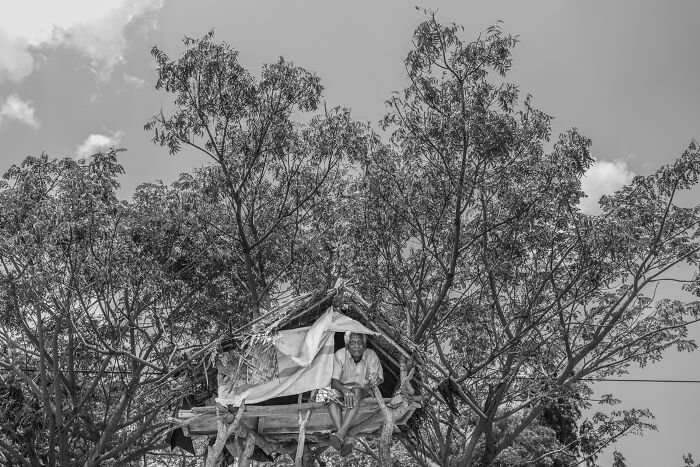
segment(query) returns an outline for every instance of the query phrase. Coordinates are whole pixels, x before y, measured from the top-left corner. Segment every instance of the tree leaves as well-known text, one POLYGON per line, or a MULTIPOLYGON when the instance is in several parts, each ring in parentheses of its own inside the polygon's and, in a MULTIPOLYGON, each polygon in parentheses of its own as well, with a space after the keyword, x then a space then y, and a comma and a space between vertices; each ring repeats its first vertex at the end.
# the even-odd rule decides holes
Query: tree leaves
MULTIPOLYGON (((4 351, 0 357, 3 385, 14 396, 1 402, 0 409, 11 411, 14 401, 22 405, 22 419, 7 419, 22 437, 12 437, 5 429, 0 436, 0 449, 18 462, 25 458, 46 465, 96 465, 116 457, 127 463, 130 457, 156 444, 166 431, 163 411, 169 411, 181 393, 163 386, 184 348, 200 346, 212 324, 182 320, 197 307, 206 312, 207 297, 201 282, 183 273, 199 266, 203 261, 195 261, 197 248, 190 242, 198 230, 155 221, 146 197, 138 196, 133 204, 116 199, 117 177, 122 171, 115 151, 82 161, 49 159, 46 155, 29 159, 7 171, 8 188, 0 193, 0 285, 2 325, 0 329, 0 342, 4 351), (36 405, 35 415, 28 413, 36 405)), ((174 213, 173 201, 160 198, 159 209, 174 213)), ((186 389, 182 370, 170 374, 186 389)))

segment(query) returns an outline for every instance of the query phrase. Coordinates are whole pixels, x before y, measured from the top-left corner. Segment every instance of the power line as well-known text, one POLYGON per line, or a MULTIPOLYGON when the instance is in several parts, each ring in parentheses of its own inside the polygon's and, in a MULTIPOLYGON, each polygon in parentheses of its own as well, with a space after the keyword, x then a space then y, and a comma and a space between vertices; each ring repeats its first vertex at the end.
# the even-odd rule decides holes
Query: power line
MULTIPOLYGON (((134 373, 130 371, 118 370, 107 370, 103 371, 93 370, 87 370, 75 369, 72 373, 85 374, 118 374, 131 375, 134 373)), ((145 371, 141 371, 141 375, 145 376, 162 375, 168 372, 145 371)), ((37 372, 40 370, 37 368, 19 368, 20 371, 27 372, 37 372)), ((61 373, 69 373, 69 370, 62 370, 61 373)))
MULTIPOLYGON (((584 377, 576 381, 599 382, 621 382, 644 383, 700 383, 700 380, 663 379, 653 379, 651 378, 647 379, 639 378, 641 379, 625 378, 600 378, 584 377)), ((499 378, 489 377, 480 378, 476 376, 472 376, 465 378, 474 381, 489 381, 494 382, 503 381, 499 378)), ((530 376, 517 376, 512 378, 512 379, 520 381, 542 381, 546 379, 530 376)), ((509 379, 505 377, 503 379, 509 379)))
MULTIPOLYGON (((581 378, 580 381, 599 382, 618 382, 641 383, 667 383, 671 384, 675 383, 682 384, 700 384, 700 380, 662 379, 643 379, 621 378, 581 378)), ((120 370, 105 370, 102 374, 125 374, 129 375, 133 372, 120 370)), ((101 372, 92 370, 82 370, 76 369, 73 373, 92 374, 97 374, 101 372)), ((140 373, 145 376, 154 375, 161 375, 164 373, 150 371, 140 373)), ((38 368, 20 368, 21 371, 30 372, 39 372, 38 368)), ((539 378, 531 377, 517 377, 514 379, 523 380, 535 380, 539 378)), ((490 380, 499 381, 496 378, 483 378, 483 380, 490 380)), ((480 379, 476 377, 472 377, 468 379, 480 379)))
POLYGON ((581 380, 585 381, 602 382, 633 382, 656 383, 693 383, 695 384, 700 383, 700 380, 686 380, 664 379, 636 379, 622 378, 618 379, 610 378, 582 378, 581 380))

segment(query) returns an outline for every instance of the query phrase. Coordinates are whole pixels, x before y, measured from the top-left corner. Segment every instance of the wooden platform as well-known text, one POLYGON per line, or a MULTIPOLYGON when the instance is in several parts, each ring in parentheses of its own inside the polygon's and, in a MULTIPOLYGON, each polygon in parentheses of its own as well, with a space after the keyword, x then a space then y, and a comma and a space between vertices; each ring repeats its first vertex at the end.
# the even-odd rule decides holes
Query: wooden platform
MULTIPOLYGON (((308 402, 308 403, 267 406, 246 406, 241 420, 246 426, 269 439, 280 440, 296 439, 299 432, 299 413, 304 418, 309 410, 310 414, 306 430, 307 434, 330 432, 334 429, 326 405, 319 402, 308 402)), ((183 430, 186 436, 212 436, 217 434, 216 409, 213 405, 208 407, 196 407, 189 410, 179 410, 177 418, 184 423, 183 430)), ((372 398, 366 398, 361 401, 360 410, 356 418, 356 422, 350 430, 349 434, 372 434, 382 429, 384 419, 376 399, 372 398)), ((403 425, 421 404, 416 400, 412 400, 407 411, 396 421, 396 425, 403 425)), ((224 413, 226 423, 231 423, 236 415, 237 407, 224 413)), ((391 399, 386 398, 385 403, 390 404, 391 399)))

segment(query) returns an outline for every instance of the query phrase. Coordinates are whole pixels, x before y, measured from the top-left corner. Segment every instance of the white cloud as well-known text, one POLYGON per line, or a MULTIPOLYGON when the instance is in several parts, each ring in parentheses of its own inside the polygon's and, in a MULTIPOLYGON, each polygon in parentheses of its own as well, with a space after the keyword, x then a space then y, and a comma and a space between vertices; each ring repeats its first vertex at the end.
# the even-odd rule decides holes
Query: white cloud
POLYGON ((0 28, 0 83, 7 81, 17 82, 28 76, 32 71, 34 67, 34 60, 28 50, 28 44, 25 39, 11 36, 0 28))
POLYGON ((581 201, 580 206, 582 211, 591 214, 596 214, 600 212, 598 201, 602 195, 611 194, 632 181, 634 174, 627 166, 626 162, 621 160, 616 160, 612 162, 607 161, 597 160, 585 173, 581 181, 582 189, 588 196, 581 201))
POLYGON ((37 128, 39 127, 39 123, 34 114, 35 110, 31 105, 31 103, 23 101, 16 95, 12 93, 5 101, 0 108, 0 126, 6 118, 18 121, 32 127, 37 128))
POLYGON ((0 82, 7 80, 17 82, 29 75, 36 66, 34 58, 30 53, 31 48, 43 48, 64 45, 80 52, 90 60, 91 69, 103 79, 108 78, 115 66, 122 62, 127 43, 124 29, 136 19, 157 11, 162 7, 164 0, 113 0, 109 2, 90 0, 64 0, 60 2, 48 2, 44 0, 23 0, 13 4, 12 8, 6 8, 3 12, 3 23, 0 27, 0 82))
POLYGON ((121 141, 123 135, 123 131, 119 131, 110 136, 99 134, 92 134, 87 137, 84 142, 79 145, 76 149, 76 155, 80 158, 88 157, 98 152, 108 150, 108 149, 117 147, 121 141))
POLYGON ((142 87, 145 83, 145 80, 135 76, 124 73, 123 76, 124 82, 128 84, 138 88, 142 87))

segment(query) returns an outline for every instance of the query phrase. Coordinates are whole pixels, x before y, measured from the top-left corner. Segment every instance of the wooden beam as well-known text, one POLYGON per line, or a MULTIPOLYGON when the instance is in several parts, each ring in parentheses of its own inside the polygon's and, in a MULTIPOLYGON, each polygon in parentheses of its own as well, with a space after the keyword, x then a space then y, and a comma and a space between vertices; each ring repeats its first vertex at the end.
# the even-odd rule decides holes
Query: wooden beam
MULTIPOLYGON (((275 417, 296 412, 300 410, 310 410, 315 411, 321 409, 326 409, 326 404, 322 402, 307 402, 299 404, 272 405, 268 406, 252 405, 247 405, 245 411, 244 418, 261 417, 275 417)), ((196 407, 186 410, 179 410, 177 419, 186 420, 201 415, 216 415, 216 406, 206 406, 204 407, 196 407)), ((363 399, 363 403, 369 405, 379 405, 374 397, 363 399)), ((229 412, 226 416, 236 414, 239 408, 233 407, 233 413, 229 412)), ((385 398, 385 401, 389 402, 391 398, 385 398)))
MULTIPOLYGON (((269 406, 246 406, 245 410, 241 417, 241 424, 245 423, 246 427, 256 432, 259 437, 268 439, 285 433, 292 434, 296 438, 299 432, 298 413, 309 413, 306 429, 307 443, 310 434, 334 429, 326 406, 322 403, 310 402, 310 403, 269 406)), ((215 435, 217 430, 216 407, 202 407, 191 410, 180 410, 177 419, 173 419, 173 423, 180 426, 187 425, 189 436, 215 435)), ((374 398, 362 399, 360 411, 357 416, 358 424, 369 418, 379 410, 378 401, 374 398)), ((220 414, 224 422, 230 424, 238 413, 238 408, 233 414, 227 411, 220 414)), ((421 396, 412 396, 406 399, 413 408, 420 406, 421 396)), ((391 398, 382 399, 388 406, 394 408, 391 398)))

